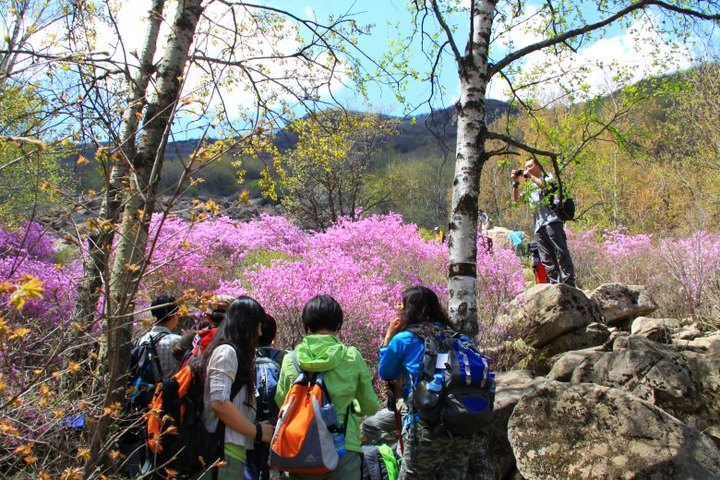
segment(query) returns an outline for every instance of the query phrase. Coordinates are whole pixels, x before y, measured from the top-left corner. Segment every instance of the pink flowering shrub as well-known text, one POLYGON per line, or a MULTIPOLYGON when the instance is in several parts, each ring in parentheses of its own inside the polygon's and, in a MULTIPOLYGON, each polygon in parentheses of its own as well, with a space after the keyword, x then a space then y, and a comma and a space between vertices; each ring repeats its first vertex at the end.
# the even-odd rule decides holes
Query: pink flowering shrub
MULTIPOLYGON (((373 357, 383 337, 386 326, 395 314, 394 305, 401 300, 402 291, 413 285, 422 284, 434 289, 446 304, 447 298, 446 278, 448 267, 447 245, 420 237, 416 225, 404 223, 400 215, 370 216, 355 222, 343 220, 326 231, 319 233, 302 231, 282 217, 265 216, 249 222, 237 222, 221 217, 192 223, 172 218, 166 219, 151 260, 151 274, 143 281, 147 288, 162 284, 165 289, 177 292, 188 288, 232 295, 248 294, 258 299, 279 323, 278 341, 286 348, 294 346, 303 336, 300 314, 306 301, 318 294, 331 294, 342 305, 346 319, 341 334, 347 342, 360 348, 364 355, 373 357)), ((478 267, 479 276, 478 301, 481 320, 490 323, 523 288, 522 266, 512 252, 497 249, 492 253, 481 254, 478 267)))
POLYGON ((501 248, 495 248, 491 251, 478 244, 477 283, 478 313, 481 335, 486 328, 493 325, 498 315, 506 313, 511 300, 524 290, 523 266, 519 258, 512 250, 501 248))
POLYGON ((52 246, 53 239, 43 227, 34 222, 28 222, 20 230, 10 231, 0 228, 0 283, 7 281, 13 284, 17 283, 25 275, 31 275, 38 278, 43 284, 44 292, 42 298, 28 300, 20 312, 6 308, 9 294, 0 294, 0 315, 5 316, 15 325, 29 324, 35 320, 40 320, 39 324, 58 325, 66 325, 69 320, 69 314, 74 304, 77 292, 76 286, 80 275, 80 265, 75 262, 65 265, 55 263, 56 254, 52 246))
POLYGON ((720 235, 699 231, 685 239, 675 240, 667 239, 660 241, 660 247, 663 270, 667 271, 667 278, 675 289, 685 307, 685 314, 691 314, 694 318, 703 317, 716 317, 718 313, 718 300, 720 300, 720 235))
POLYGON ((603 283, 616 282, 645 285, 660 307, 656 315, 674 317, 692 316, 696 318, 710 318, 717 315, 716 306, 720 297, 720 284, 718 274, 720 262, 720 236, 706 232, 697 232, 685 239, 671 238, 660 239, 648 234, 629 234, 625 228, 612 231, 605 231, 599 239, 596 232, 592 230, 582 233, 568 231, 568 242, 576 268, 577 276, 583 287, 591 290, 603 283))
POLYGON ((194 288, 199 291, 214 290, 221 280, 239 276, 242 271, 243 261, 248 254, 260 250, 265 250, 288 256, 296 255, 300 250, 304 237, 300 230, 283 217, 275 217, 264 215, 258 219, 244 224, 225 217, 212 218, 204 221, 190 222, 174 217, 165 218, 158 237, 159 219, 154 218, 151 227, 151 239, 156 238, 146 281, 149 286, 160 281, 164 288, 170 288, 181 291, 187 288, 194 288))
POLYGON ((324 233, 304 233, 302 251, 294 258, 276 258, 267 265, 247 269, 240 279, 233 279, 220 285, 219 291, 232 294, 247 293, 257 298, 279 322, 279 342, 287 347, 295 345, 303 335, 300 314, 306 301, 318 294, 330 294, 342 305, 346 319, 341 333, 348 342, 361 348, 364 355, 374 355, 382 340, 385 328, 394 315, 394 304, 398 302, 404 289, 418 283, 429 285, 446 298, 444 276, 447 269, 447 257, 444 246, 421 239, 417 234, 417 226, 404 224, 398 215, 374 216, 356 222, 341 222, 324 233))

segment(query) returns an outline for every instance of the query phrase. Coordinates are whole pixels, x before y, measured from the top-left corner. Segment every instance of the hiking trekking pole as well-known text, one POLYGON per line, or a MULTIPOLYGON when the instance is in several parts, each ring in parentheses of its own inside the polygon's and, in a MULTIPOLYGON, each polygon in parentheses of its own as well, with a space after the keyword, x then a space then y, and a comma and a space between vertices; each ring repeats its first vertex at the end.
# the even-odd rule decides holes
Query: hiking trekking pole
POLYGON ((402 436, 402 425, 401 412, 397 408, 397 401, 396 390, 397 384, 393 382, 387 382, 387 390, 388 396, 387 407, 390 411, 394 412, 395 423, 397 435, 398 440, 401 454, 404 454, 404 446, 402 436))

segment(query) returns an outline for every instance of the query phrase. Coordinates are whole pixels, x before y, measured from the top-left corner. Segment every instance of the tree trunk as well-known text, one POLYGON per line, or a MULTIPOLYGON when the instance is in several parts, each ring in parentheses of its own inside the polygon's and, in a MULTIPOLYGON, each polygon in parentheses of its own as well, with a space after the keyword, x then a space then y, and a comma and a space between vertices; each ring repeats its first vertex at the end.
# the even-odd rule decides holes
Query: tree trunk
MULTIPOLYGON (((166 52, 158 72, 158 78, 155 97, 149 103, 144 116, 142 133, 136 154, 131 164, 132 170, 123 210, 119 239, 112 268, 108 304, 107 352, 108 378, 104 407, 109 408, 124 401, 127 371, 131 347, 133 300, 146 263, 146 248, 149 226, 155 203, 155 196, 168 135, 180 93, 189 51, 202 9, 202 0, 179 1, 166 52)), ((86 468, 86 475, 91 474, 103 455, 103 448, 111 418, 105 414, 97 423, 91 442, 91 456, 86 468)))
POLYGON ((481 168, 487 158, 484 144, 487 128, 485 121, 485 100, 488 77, 488 49, 494 11, 496 2, 476 0, 473 5, 471 35, 464 55, 458 66, 461 89, 461 96, 457 106, 458 121, 455 172, 450 216, 448 228, 449 260, 450 260, 448 286, 449 296, 449 312, 452 322, 464 332, 472 336, 478 334, 476 288, 477 236, 478 213, 477 209, 481 168))
MULTIPOLYGON (((128 72, 129 87, 127 103, 123 118, 120 134, 116 143, 116 148, 110 160, 112 164, 105 197, 98 216, 99 222, 96 231, 88 236, 87 245, 88 251, 83 260, 83 277, 78 287, 78 298, 71 318, 82 330, 90 335, 102 286, 108 277, 109 269, 109 261, 116 225, 119 221, 122 204, 122 196, 127 186, 128 165, 132 164, 136 151, 136 137, 138 129, 140 114, 145 104, 146 91, 153 73, 153 60, 157 47, 157 41, 164 8, 165 0, 154 0, 149 11, 149 24, 137 74, 133 76, 128 72)), ((75 361, 82 361, 87 357, 93 345, 89 342, 88 347, 71 351, 70 358, 75 361)))

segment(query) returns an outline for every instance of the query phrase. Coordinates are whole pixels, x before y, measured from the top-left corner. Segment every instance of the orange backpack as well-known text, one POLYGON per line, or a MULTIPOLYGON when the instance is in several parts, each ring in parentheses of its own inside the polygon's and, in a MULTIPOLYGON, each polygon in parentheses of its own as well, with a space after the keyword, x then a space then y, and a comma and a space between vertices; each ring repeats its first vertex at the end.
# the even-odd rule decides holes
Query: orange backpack
POLYGON ((287 394, 279 413, 279 417, 270 446, 269 466, 277 469, 294 473, 326 473, 335 469, 344 450, 344 435, 350 413, 350 406, 347 412, 344 425, 339 424, 336 412, 324 383, 322 372, 306 372, 300 368, 294 350, 290 355, 299 374, 287 394))
MULTIPOLYGON (((167 468, 181 475, 192 475, 204 470, 223 457, 225 425, 221 420, 215 432, 208 432, 202 421, 204 403, 203 399, 205 374, 199 361, 192 361, 172 376, 157 385, 147 417, 147 443, 148 457, 146 463, 156 468, 167 468)), ((230 400, 240 391, 242 375, 237 374, 231 388, 230 400)))

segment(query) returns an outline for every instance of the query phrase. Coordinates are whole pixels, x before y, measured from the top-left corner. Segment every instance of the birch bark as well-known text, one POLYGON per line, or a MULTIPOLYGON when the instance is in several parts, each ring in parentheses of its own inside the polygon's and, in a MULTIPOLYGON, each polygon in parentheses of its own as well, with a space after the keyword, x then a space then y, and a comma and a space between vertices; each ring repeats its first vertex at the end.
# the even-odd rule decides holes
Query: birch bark
POLYGON ((484 145, 487 129, 485 121, 485 100, 488 78, 488 50, 494 12, 496 2, 489 0, 478 0, 472 4, 472 28, 465 55, 457 59, 461 90, 461 95, 457 105, 458 119, 455 172, 448 230, 449 260, 449 277, 448 281, 450 318, 464 332, 473 336, 478 333, 476 289, 478 200, 480 172, 487 157, 484 145))
MULTIPOLYGON (((107 345, 108 384, 103 404, 105 408, 114 409, 113 405, 122 404, 125 392, 127 369, 131 347, 133 299, 145 265, 145 252, 150 221, 155 204, 155 195, 169 130, 174 116, 191 45, 194 37, 198 21, 203 9, 202 0, 179 1, 165 55, 159 67, 156 92, 149 102, 143 118, 143 129, 136 153, 130 165, 128 188, 124 196, 124 205, 122 211, 120 233, 111 272, 110 293, 108 300, 107 345)), ((86 476, 92 472, 101 456, 111 416, 105 415, 98 421, 92 437, 90 459, 86 466, 86 476)))
MULTIPOLYGON (((78 287, 78 296, 71 318, 81 331, 86 332, 90 335, 102 287, 108 277, 110 254, 115 234, 115 225, 119 222, 124 188, 128 182, 129 167, 135 159, 136 147, 136 138, 142 110, 145 106, 147 89, 154 72, 153 61, 157 48, 157 42, 166 0, 154 0, 149 11, 149 24, 138 68, 135 74, 127 73, 129 83, 127 103, 115 151, 111 156, 112 165, 108 181, 106 193, 98 217, 98 227, 87 239, 87 253, 83 260, 83 277, 78 287)), ((70 358, 76 361, 80 361, 87 357, 90 347, 73 351, 70 358)))

